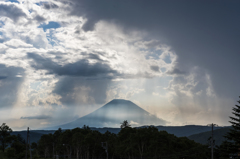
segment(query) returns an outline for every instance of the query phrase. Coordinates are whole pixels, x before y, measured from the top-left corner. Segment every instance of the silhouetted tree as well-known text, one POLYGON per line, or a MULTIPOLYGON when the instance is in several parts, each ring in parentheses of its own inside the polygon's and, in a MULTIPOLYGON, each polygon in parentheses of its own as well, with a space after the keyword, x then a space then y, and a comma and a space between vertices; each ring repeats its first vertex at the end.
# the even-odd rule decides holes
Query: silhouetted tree
POLYGON ((46 158, 51 154, 52 146, 52 134, 46 134, 42 135, 40 140, 38 142, 38 149, 39 149, 38 151, 39 153, 44 155, 44 158, 46 158))
POLYGON ((77 159, 79 159, 80 154, 81 152, 81 148, 83 147, 84 135, 80 132, 82 131, 77 131, 76 129, 74 134, 73 132, 72 142, 76 152, 76 155, 77 159))
MULTIPOLYGON (((226 143, 223 144, 228 145, 229 154, 230 153, 240 154, 240 107, 239 105, 235 105, 232 110, 233 110, 232 115, 233 113, 234 117, 230 117, 231 121, 229 121, 232 125, 232 129, 230 129, 229 133, 224 137, 229 141, 231 141, 228 143, 224 142, 226 143)), ((240 100, 238 101, 237 101, 240 105, 240 100)), ((239 97, 240 99, 240 96, 239 97)))
POLYGON ((0 141, 2 146, 2 150, 4 153, 5 149, 11 141, 10 134, 12 131, 12 129, 7 125, 5 124, 7 123, 3 123, 0 127, 0 141))
POLYGON ((59 155, 61 151, 61 148, 64 146, 61 144, 61 140, 62 130, 60 127, 53 135, 53 140, 54 144, 53 142, 53 148, 55 152, 52 153, 55 154, 56 156, 60 156, 59 155))
POLYGON ((230 152, 231 142, 227 141, 224 141, 220 144, 222 145, 216 146, 216 150, 213 152, 215 152, 214 155, 216 158, 225 159, 226 157, 226 159, 230 157, 230 152))
POLYGON ((129 121, 125 120, 121 123, 119 124, 121 124, 120 128, 123 129, 124 128, 131 127, 131 125, 127 122, 129 121))
POLYGON ((11 137, 11 141, 10 148, 12 149, 7 149, 8 153, 8 157, 9 155, 9 153, 14 153, 12 157, 14 156, 14 159, 20 159, 24 158, 25 155, 26 145, 25 146, 26 142, 25 141, 19 133, 16 137, 16 135, 12 135, 11 137))

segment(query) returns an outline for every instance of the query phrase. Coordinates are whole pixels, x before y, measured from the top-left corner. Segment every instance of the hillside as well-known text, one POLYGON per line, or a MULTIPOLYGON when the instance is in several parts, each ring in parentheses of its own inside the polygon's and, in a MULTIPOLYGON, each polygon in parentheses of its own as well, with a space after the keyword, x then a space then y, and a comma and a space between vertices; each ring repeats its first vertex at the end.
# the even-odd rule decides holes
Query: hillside
MULTIPOLYGON (((30 140, 31 144, 33 142, 38 142, 38 141, 41 137, 43 134, 41 133, 36 132, 32 131, 30 131, 30 140)), ((16 137, 19 133, 20 134, 22 138, 26 141, 27 135, 27 131, 15 131, 10 134, 12 135, 16 135, 16 137)))
MULTIPOLYGON (((158 130, 161 131, 163 130, 169 132, 167 133, 173 134, 178 137, 182 137, 186 136, 187 137, 194 134, 198 134, 204 132, 210 131, 211 129, 212 128, 208 126, 194 125, 188 125, 184 126, 157 126, 158 130)), ((215 129, 220 129, 223 127, 218 127, 215 129)))
MULTIPOLYGON (((206 131, 208 132, 205 132, 197 134, 192 135, 188 137, 190 139, 195 141, 196 142, 203 144, 207 144, 209 142, 207 141, 210 136, 211 138, 211 131, 206 131)), ((216 145, 220 145, 225 139, 223 136, 229 131, 231 127, 226 127, 212 131, 214 132, 214 137, 215 143, 216 145)))

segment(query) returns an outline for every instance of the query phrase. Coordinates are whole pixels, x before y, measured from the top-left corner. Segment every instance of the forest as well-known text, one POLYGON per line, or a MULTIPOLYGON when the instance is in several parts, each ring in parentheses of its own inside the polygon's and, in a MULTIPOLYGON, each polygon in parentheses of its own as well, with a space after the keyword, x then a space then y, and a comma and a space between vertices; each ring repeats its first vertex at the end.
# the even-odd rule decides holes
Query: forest
MULTIPOLYGON (((58 158, 87 159, 99 158, 119 159, 117 158, 140 159, 156 158, 163 159, 168 158, 177 159, 182 158, 186 159, 190 158, 201 159, 211 155, 208 146, 197 143, 185 137, 177 137, 164 131, 160 131, 156 128, 151 126, 142 128, 133 128, 128 125, 127 120, 121 125, 122 129, 118 134, 114 134, 107 131, 106 133, 102 134, 100 132, 91 130, 87 125, 81 128, 77 128, 70 130, 63 130, 59 129, 53 134, 46 134, 42 136, 38 143, 31 143, 31 155, 33 159, 42 158, 58 158)), ((13 158, 20 159, 25 158, 26 150, 25 141, 19 136, 11 136, 12 140, 9 145, 4 151, 6 158, 13 158)), ((28 151, 28 158, 30 158, 30 154, 28 151)))

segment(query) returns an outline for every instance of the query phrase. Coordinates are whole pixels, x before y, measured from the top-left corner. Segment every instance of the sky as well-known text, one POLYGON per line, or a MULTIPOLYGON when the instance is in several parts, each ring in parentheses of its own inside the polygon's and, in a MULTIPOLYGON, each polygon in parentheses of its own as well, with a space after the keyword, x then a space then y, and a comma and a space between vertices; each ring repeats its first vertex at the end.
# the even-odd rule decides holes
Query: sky
POLYGON ((179 1, 165 0, 141 0, 135 1, 123 0, 119 1, 105 0, 9 0, 0 0, 0 122, 5 123, 15 130, 22 130, 29 126, 32 129, 40 129, 46 127, 64 124, 83 116, 99 108, 113 99, 123 99, 130 100, 152 114, 166 121, 166 126, 199 125, 205 125, 213 123, 223 126, 230 125, 228 121, 234 106, 240 95, 239 72, 240 60, 240 0, 232 0, 211 1, 205 0, 199 1, 183 0, 179 1))

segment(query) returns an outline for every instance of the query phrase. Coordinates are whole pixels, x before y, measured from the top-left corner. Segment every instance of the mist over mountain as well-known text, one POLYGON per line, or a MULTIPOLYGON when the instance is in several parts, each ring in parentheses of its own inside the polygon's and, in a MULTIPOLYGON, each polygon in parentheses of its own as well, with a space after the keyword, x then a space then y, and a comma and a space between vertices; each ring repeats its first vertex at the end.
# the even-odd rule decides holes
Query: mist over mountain
POLYGON ((48 128, 46 129, 50 129, 55 130, 59 128, 66 129, 70 129, 78 127, 82 127, 83 125, 87 125, 90 127, 120 127, 120 123, 125 120, 129 120, 128 121, 133 127, 137 126, 148 125, 165 125, 166 121, 155 116, 146 111, 132 102, 127 100, 119 99, 114 99, 100 108, 95 111, 72 122, 62 125, 54 127, 48 128))

